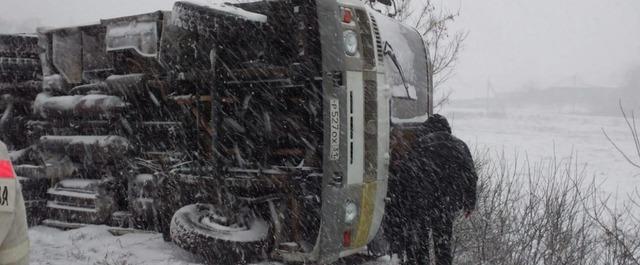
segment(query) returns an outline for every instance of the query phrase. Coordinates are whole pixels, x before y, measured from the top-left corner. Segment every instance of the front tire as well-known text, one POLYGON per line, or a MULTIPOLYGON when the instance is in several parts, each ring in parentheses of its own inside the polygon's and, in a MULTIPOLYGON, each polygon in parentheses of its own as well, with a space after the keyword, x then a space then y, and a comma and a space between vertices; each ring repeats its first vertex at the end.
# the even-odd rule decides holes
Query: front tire
POLYGON ((177 211, 172 219, 170 231, 173 242, 180 247, 203 257, 208 264, 244 264, 266 258, 269 235, 269 223, 256 215, 246 208, 238 212, 237 221, 227 221, 231 220, 222 216, 220 208, 210 204, 190 204, 177 211))

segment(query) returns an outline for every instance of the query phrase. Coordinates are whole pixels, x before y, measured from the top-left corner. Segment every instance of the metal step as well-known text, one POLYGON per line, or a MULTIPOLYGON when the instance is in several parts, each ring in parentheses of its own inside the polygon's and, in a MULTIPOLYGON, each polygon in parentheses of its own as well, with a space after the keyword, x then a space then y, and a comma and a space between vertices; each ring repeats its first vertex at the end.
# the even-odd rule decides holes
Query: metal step
POLYGON ((52 188, 48 189, 47 194, 54 196, 59 196, 75 198, 81 199, 92 200, 96 200, 97 198, 97 194, 95 193, 81 192, 71 190, 59 189, 52 188))
POLYGON ((78 223, 66 222, 55 220, 50 219, 46 219, 42 221, 43 225, 55 228, 66 230, 76 229, 81 228, 86 226, 86 224, 78 223))
POLYGON ((48 201, 47 203, 47 207, 53 209, 71 211, 89 213, 98 213, 97 209, 93 208, 89 208, 73 206, 61 204, 59 202, 53 201, 48 201))
POLYGON ((114 199, 107 194, 102 194, 100 187, 101 180, 73 179, 67 179, 59 182, 52 188, 47 191, 49 198, 47 202, 47 208, 49 215, 49 219, 66 223, 103 224, 107 222, 117 208, 114 199))

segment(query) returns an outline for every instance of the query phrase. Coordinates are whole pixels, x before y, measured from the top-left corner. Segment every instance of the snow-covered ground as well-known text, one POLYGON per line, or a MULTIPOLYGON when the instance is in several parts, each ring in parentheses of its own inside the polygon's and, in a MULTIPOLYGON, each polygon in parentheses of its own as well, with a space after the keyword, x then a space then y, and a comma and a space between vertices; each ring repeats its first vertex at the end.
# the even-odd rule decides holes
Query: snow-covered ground
POLYGON ((617 145, 629 154, 635 154, 633 139, 623 117, 577 115, 534 109, 519 110, 507 110, 488 114, 481 109, 449 107, 442 112, 450 121, 455 135, 469 143, 471 149, 488 150, 494 158, 503 154, 506 158, 518 156, 521 160, 527 158, 532 162, 536 162, 542 159, 553 159, 554 154, 558 160, 573 156, 581 165, 586 175, 595 177, 596 182, 601 184, 604 191, 623 196, 640 187, 640 170, 631 166, 606 138, 603 132, 603 128, 617 145))
MULTIPOLYGON (((540 111, 511 111, 488 115, 479 109, 448 108, 443 112, 451 121, 455 134, 469 143, 472 149, 482 150, 489 148, 492 155, 497 156, 504 152, 505 156, 513 156, 517 153, 521 159, 526 156, 533 161, 551 158, 555 155, 561 159, 573 153, 581 163, 585 163, 585 170, 594 175, 606 191, 613 193, 624 193, 629 192, 640 186, 640 172, 629 165, 607 140, 602 132, 603 127, 623 149, 632 152, 633 143, 623 119, 618 117, 590 116, 562 114, 540 111)), ((76 230, 64 231, 41 226, 30 229, 32 264, 39 265, 133 265, 171 264, 180 265, 201 264, 197 258, 169 243, 164 242, 161 235, 156 233, 142 234, 130 234, 116 237, 110 234, 105 226, 92 226, 76 230)), ((383 260, 368 263, 368 265, 383 265, 396 263, 383 260)))
POLYGON ((171 265, 192 265, 201 264, 198 258, 170 243, 164 242, 161 234, 153 233, 148 233, 129 234, 117 237, 112 235, 106 226, 90 226, 74 230, 64 231, 53 228, 39 226, 30 229, 29 236, 31 243, 31 265, 38 265, 171 265))
MULTIPOLYGON (((37 226, 29 230, 29 237, 31 241, 31 265, 200 265, 204 264, 196 257, 181 249, 172 243, 164 242, 160 233, 138 233, 115 236, 110 233, 108 226, 89 226, 78 229, 66 231, 43 226, 37 226)), ((360 265, 394 265, 398 262, 392 261, 387 257, 377 261, 369 262, 360 265)), ((266 262, 252 265, 283 265, 276 262, 266 262)))
MULTIPOLYGON (((66 231, 43 226, 30 228, 29 235, 31 242, 31 265, 38 265, 199 265, 203 264, 198 258, 183 250, 171 243, 164 242, 160 233, 138 233, 115 236, 110 233, 108 226, 89 226, 78 229, 66 231)), ((398 263, 386 257, 376 261, 369 262, 359 265, 394 265, 398 263)), ((266 262, 252 265, 283 265, 276 262, 266 262)))

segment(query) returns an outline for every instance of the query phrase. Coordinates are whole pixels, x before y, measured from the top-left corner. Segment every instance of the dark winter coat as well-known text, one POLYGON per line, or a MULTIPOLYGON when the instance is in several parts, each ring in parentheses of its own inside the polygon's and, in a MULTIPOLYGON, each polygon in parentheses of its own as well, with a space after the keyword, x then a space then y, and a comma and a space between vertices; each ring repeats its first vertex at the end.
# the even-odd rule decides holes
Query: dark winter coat
POLYGON ((400 130, 392 145, 393 149, 391 161, 388 196, 389 201, 385 210, 384 229, 390 240, 392 252, 400 255, 406 251, 406 247, 415 244, 414 239, 412 235, 421 234, 426 226, 430 226, 435 223, 451 223, 454 213, 460 210, 472 211, 476 204, 476 194, 477 176, 473 160, 469 149, 465 143, 451 134, 451 129, 446 119, 436 113, 428 119, 421 127, 414 129, 416 139, 403 138, 400 130))
MULTIPOLYGON (((416 173, 412 176, 415 184, 419 189, 423 197, 418 201, 421 208, 455 211, 464 210, 472 211, 476 207, 476 194, 477 176, 472 156, 466 144, 446 130, 440 130, 432 133, 427 133, 416 140, 408 155, 411 159, 410 166, 416 173)), ((415 187, 409 187, 409 191, 417 189, 415 187)))

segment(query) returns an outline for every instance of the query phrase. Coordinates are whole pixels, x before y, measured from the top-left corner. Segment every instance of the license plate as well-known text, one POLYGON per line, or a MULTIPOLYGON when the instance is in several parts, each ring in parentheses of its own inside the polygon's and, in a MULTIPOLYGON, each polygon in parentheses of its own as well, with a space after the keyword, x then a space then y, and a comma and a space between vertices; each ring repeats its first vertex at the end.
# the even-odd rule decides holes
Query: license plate
POLYGON ((338 99, 332 98, 330 101, 330 160, 334 161, 339 160, 340 156, 340 112, 339 107, 340 107, 338 99))

